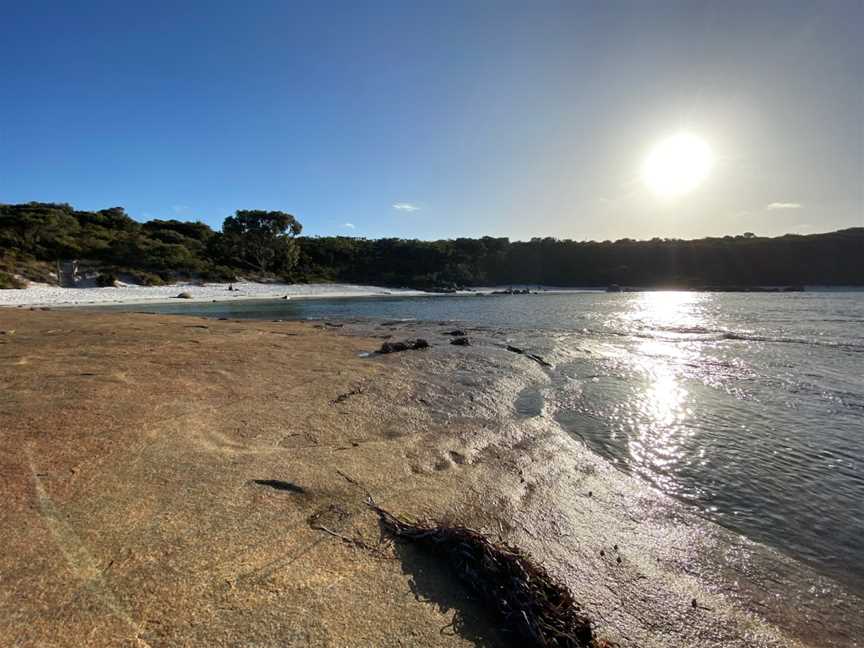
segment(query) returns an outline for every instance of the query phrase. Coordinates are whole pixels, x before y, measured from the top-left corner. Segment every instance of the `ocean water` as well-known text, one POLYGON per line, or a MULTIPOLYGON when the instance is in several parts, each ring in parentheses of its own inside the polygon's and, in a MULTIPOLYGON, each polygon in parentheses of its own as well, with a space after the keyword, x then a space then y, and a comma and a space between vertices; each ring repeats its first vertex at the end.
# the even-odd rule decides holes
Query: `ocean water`
POLYGON ((803 561, 861 593, 864 589, 864 292, 825 292, 783 294, 662 292, 608 294, 579 292, 515 296, 475 296, 307 300, 147 306, 145 310, 221 317, 263 319, 335 319, 344 318, 446 320, 509 331, 555 364, 542 394, 527 392, 516 402, 522 416, 540 412, 540 397, 555 405, 550 410, 563 428, 625 471, 686 502, 708 518, 803 561))

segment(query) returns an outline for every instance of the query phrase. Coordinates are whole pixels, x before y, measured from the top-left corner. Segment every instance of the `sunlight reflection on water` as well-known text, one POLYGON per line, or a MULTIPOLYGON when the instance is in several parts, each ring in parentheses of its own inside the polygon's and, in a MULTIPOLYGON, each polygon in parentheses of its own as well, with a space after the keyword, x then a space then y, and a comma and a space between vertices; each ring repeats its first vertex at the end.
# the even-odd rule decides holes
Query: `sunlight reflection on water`
POLYGON ((638 293, 637 298, 630 303, 630 310, 621 315, 622 319, 634 322, 641 322, 656 328, 670 328, 687 329, 706 328, 706 316, 703 307, 710 296, 704 293, 684 292, 648 292, 638 293))
MULTIPOLYGON (((603 330, 592 326, 599 342, 581 359, 574 354, 560 370, 582 389, 563 399, 555 418, 562 426, 625 471, 636 474, 666 492, 697 506, 705 515, 823 567, 860 589, 862 520, 859 511, 864 481, 860 451, 864 389, 858 368, 864 347, 864 301, 859 297, 810 295, 793 299, 752 295, 732 296, 707 293, 656 292, 620 295, 606 302, 610 307, 593 311, 602 314, 603 330)), ((568 345, 589 349, 583 336, 573 337, 568 345)))
MULTIPOLYGON (((684 363, 699 365, 701 357, 697 346, 688 347, 657 339, 645 339, 637 345, 636 352, 628 357, 632 369, 642 376, 633 384, 642 385, 631 397, 622 402, 613 418, 626 444, 630 467, 636 472, 648 476, 666 491, 681 491, 671 471, 676 464, 693 458, 683 447, 697 431, 688 424, 693 411, 688 400, 689 394, 677 367, 684 363)), ((685 292, 654 292, 640 294, 620 316, 629 326, 681 333, 710 330, 704 310, 705 295, 685 292)))

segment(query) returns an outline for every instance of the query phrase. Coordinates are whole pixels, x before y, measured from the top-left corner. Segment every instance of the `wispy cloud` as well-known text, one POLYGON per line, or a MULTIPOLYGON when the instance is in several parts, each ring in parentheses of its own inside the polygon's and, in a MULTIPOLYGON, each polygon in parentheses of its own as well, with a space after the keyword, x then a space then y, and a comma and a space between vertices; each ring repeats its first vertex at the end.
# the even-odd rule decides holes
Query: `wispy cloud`
POLYGON ((355 229, 355 225, 354 224, 349 222, 345 222, 342 226, 344 228, 351 229, 351 230, 355 229))
POLYGON ((178 214, 185 213, 191 210, 191 207, 190 207, 186 205, 181 205, 177 204, 179 205, 174 205, 171 207, 172 211, 173 211, 178 214))
POLYGON ((419 211, 420 207, 411 203, 405 202, 397 202, 392 205, 393 209, 406 212, 410 212, 419 211))
POLYGON ((791 202, 772 202, 766 206, 766 209, 771 210, 801 209, 803 205, 799 203, 791 202))

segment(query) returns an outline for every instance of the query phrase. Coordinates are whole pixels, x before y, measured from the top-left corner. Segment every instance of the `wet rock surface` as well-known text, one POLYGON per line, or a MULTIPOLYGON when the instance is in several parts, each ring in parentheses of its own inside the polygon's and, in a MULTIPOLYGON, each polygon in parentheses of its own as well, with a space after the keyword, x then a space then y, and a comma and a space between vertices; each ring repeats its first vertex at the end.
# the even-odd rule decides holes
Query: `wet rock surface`
POLYGON ((552 365, 543 358, 536 354, 521 348, 508 344, 505 348, 510 352, 522 355, 535 361, 539 364, 546 367, 551 367, 552 365))
POLYGON ((402 352, 412 350, 419 350, 429 348, 429 344, 424 338, 420 338, 411 340, 391 342, 384 342, 378 351, 379 354, 385 354, 402 352))
POLYGON ((514 408, 519 415, 532 417, 541 415, 543 411, 544 399, 542 392, 535 388, 529 386, 523 389, 519 394, 514 403, 514 408))
POLYGON ((291 322, 211 321, 204 335, 182 317, 66 312, 0 311, 0 329, 18 331, 0 346, 0 454, 3 458, 4 497, 0 509, 4 551, 0 553, 0 637, 20 646, 407 645, 454 646, 513 644, 496 623, 436 560, 402 545, 383 542, 377 517, 365 503, 369 495, 389 511, 422 519, 449 520, 518 546, 564 584, 594 621, 597 634, 623 646, 856 646, 862 633, 861 602, 796 563, 713 524, 593 454, 557 425, 555 399, 529 406, 554 378, 554 370, 506 349, 510 344, 558 363, 555 347, 533 334, 491 329, 471 330, 472 347, 434 344, 423 353, 374 354, 385 332, 401 339, 433 339, 437 325, 354 321, 332 330, 291 322))
POLYGON ((442 332, 443 335, 445 335, 458 338, 467 336, 466 332, 460 329, 453 329, 453 330, 442 332))

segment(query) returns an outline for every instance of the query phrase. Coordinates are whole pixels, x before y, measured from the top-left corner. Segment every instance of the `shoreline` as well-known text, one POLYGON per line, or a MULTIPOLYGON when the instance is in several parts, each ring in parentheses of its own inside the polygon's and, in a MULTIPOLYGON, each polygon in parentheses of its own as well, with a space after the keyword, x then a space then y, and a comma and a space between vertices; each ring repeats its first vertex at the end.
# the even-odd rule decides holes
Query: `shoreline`
MULTIPOLYGON (((230 302, 288 299, 294 300, 394 297, 512 296, 506 291, 516 288, 528 289, 530 294, 542 295, 553 294, 603 294, 609 292, 602 288, 578 287, 551 287, 543 286, 536 290, 526 286, 482 286, 454 292, 444 292, 354 284, 325 283, 315 284, 294 284, 242 282, 201 284, 181 283, 159 286, 143 286, 128 284, 115 287, 95 287, 65 288, 44 284, 31 284, 28 288, 0 290, 0 308, 41 307, 75 307, 150 304, 230 302), (178 298, 177 294, 186 292, 193 296, 187 299, 178 298), (235 290, 228 291, 229 286, 236 286, 235 290)), ((807 286, 804 292, 861 292, 864 287, 829 287, 807 286)), ((627 289, 621 291, 626 294, 648 292, 694 292, 688 289, 654 288, 627 289)), ((742 291, 741 294, 797 294, 774 290, 760 291, 742 291)))
POLYGON ((69 288, 37 285, 22 289, 0 291, 0 307, 39 306, 76 307, 129 304, 201 303, 261 300, 294 299, 402 296, 423 296, 436 294, 407 289, 397 289, 349 284, 266 284, 250 282, 190 284, 172 284, 165 286, 136 286, 69 288), (181 293, 189 293, 193 297, 186 299, 176 297, 181 293), (228 291, 228 286, 235 286, 234 291, 228 291))
POLYGON ((314 530, 311 518, 344 536, 374 543, 380 530, 363 502, 368 492, 386 509, 430 519, 450 518, 525 549, 567 584, 594 620, 599 634, 622 645, 777 646, 855 646, 860 632, 860 599, 843 594, 800 564, 710 523, 636 479, 624 475, 543 417, 514 417, 513 402, 527 385, 544 385, 550 376, 537 362, 505 350, 506 334, 472 327, 475 346, 460 349, 445 343, 436 324, 375 322, 333 330, 312 323, 206 320, 175 316, 65 310, 61 313, 0 310, 0 348, 1 377, 7 398, 0 414, 0 443, 8 460, 7 497, 0 509, 10 548, 0 559, 10 598, 0 600, 0 620, 17 620, 2 632, 27 646, 57 635, 60 622, 71 644, 93 633, 93 645, 115 645, 130 634, 151 645, 208 645, 241 640, 274 643, 395 645, 413 632, 412 644, 463 646, 482 636, 494 645, 494 624, 464 600, 440 566, 406 549, 381 557, 314 530), (385 339, 423 335, 434 343, 430 350, 361 358, 385 339), (249 484, 252 479, 287 479, 299 489, 289 494, 249 484), (464 619, 451 637, 438 629, 457 620, 464 619), (41 612, 45 604, 61 612, 50 617, 41 612), (417 587, 432 604, 410 596, 417 587), (166 599, 183 603, 165 610, 166 599))
MULTIPOLYGON (((355 284, 324 283, 318 284, 289 284, 242 282, 197 284, 181 283, 162 286, 136 286, 64 288, 46 285, 32 285, 28 288, 0 290, 0 308, 15 308, 28 306, 73 307, 120 305, 184 303, 203 303, 286 299, 292 300, 398 297, 461 297, 502 295, 500 287, 480 287, 452 292, 427 291, 407 288, 393 288, 355 284), (178 298, 177 295, 184 292, 190 293, 192 298, 178 298), (234 291, 228 291, 229 286, 235 286, 234 291)), ((603 293, 600 289, 576 288, 544 288, 534 294, 603 293)))

